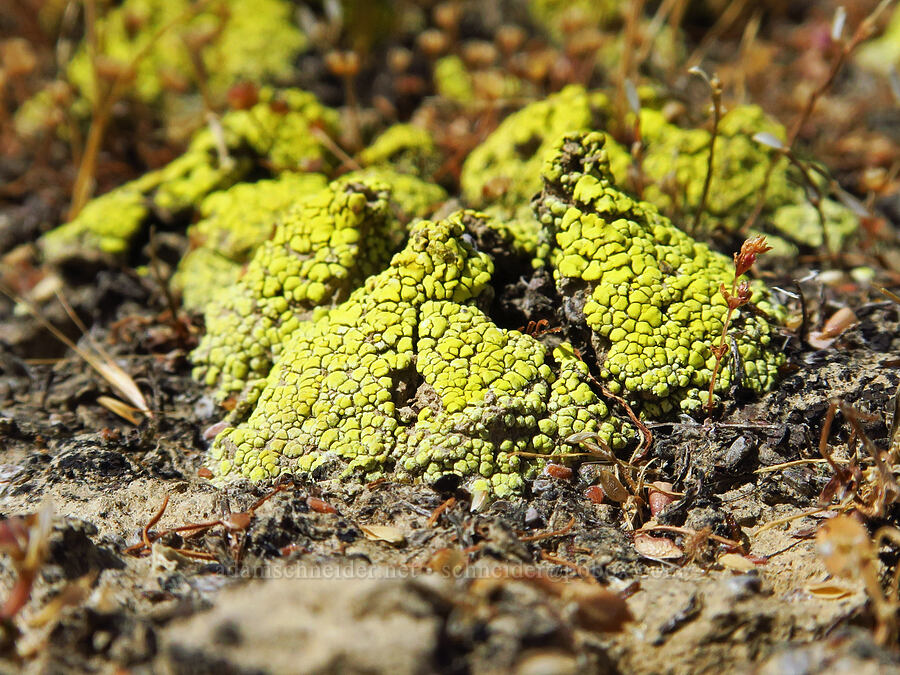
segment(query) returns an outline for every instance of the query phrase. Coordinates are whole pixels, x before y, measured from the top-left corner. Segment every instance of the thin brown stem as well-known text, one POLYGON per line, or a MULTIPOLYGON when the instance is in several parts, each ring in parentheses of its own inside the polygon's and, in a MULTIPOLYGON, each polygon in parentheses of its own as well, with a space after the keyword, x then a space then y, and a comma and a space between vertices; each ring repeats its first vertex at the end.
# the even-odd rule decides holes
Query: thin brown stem
POLYGON ((120 98, 128 85, 130 76, 158 41, 160 37, 172 28, 188 20, 202 9, 211 0, 198 0, 175 18, 158 29, 147 43, 134 55, 129 63, 116 74, 105 96, 101 95, 100 88, 101 79, 97 68, 97 51, 99 47, 95 33, 96 13, 95 0, 85 0, 85 18, 87 25, 89 52, 91 59, 94 84, 94 95, 92 119, 73 188, 71 205, 67 217, 68 221, 74 219, 85 205, 92 194, 98 156, 114 105, 120 98))
POLYGON ((165 512, 169 502, 169 495, 166 493, 163 503, 154 515, 145 525, 142 529, 142 541, 144 546, 148 549, 150 549, 152 545, 149 536, 149 531, 161 518, 165 512))
POLYGON ((637 43, 639 20, 644 8, 645 0, 630 0, 625 16, 624 42, 617 84, 618 93, 617 100, 618 131, 623 136, 627 133, 625 121, 629 106, 626 91, 626 82, 630 80, 635 81, 635 63, 633 59, 637 53, 637 43))
POLYGON ((715 74, 711 78, 707 78, 700 69, 696 69, 691 72, 700 73, 710 86, 713 111, 713 123, 710 141, 706 173, 700 202, 697 208, 692 226, 693 233, 698 230, 702 216, 705 210, 714 169, 715 148, 721 116, 721 103, 722 89, 721 82, 715 74))
MULTIPOLYGON (((800 114, 790 129, 785 147, 791 153, 802 129, 807 123, 821 97, 825 95, 833 85, 843 66, 859 45, 871 36, 875 29, 875 24, 878 18, 894 0, 882 0, 871 13, 860 23, 849 42, 838 39, 839 50, 837 57, 834 61, 825 80, 810 93, 800 114)), ((765 207, 770 178, 781 153, 773 153, 770 157, 769 164, 756 206, 750 216, 739 231, 745 235, 753 226, 765 207)))
MULTIPOLYGON (((725 342, 727 338, 727 333, 734 310, 729 306, 723 326, 719 341, 719 345, 712 350, 716 359, 709 386, 707 406, 707 414, 711 414, 714 400, 714 391, 719 371, 726 351, 725 346, 725 342)), ((734 289, 734 282, 731 287, 734 289)))

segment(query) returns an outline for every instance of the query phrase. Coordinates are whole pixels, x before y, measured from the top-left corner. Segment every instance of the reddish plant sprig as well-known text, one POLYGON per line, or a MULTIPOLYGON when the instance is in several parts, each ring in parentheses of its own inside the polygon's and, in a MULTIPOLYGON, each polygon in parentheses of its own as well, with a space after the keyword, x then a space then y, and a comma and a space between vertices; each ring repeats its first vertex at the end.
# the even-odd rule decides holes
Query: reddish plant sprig
POLYGON ((723 325, 718 345, 711 348, 716 360, 709 386, 707 406, 707 414, 712 413, 714 390, 721 365, 727 351, 727 336, 731 320, 735 311, 750 302, 752 296, 749 281, 739 279, 753 267, 759 255, 771 250, 764 236, 757 236, 744 241, 739 252, 735 253, 733 257, 735 270, 730 290, 724 284, 720 284, 719 292, 725 300, 728 308, 723 325))
POLYGON ((765 236, 758 236, 747 240, 743 243, 740 251, 733 255, 735 270, 735 274, 733 285, 737 283, 738 278, 748 272, 756 262, 758 256, 773 249, 767 244, 765 236))
POLYGON ((47 554, 49 537, 52 527, 52 508, 46 503, 38 512, 24 516, 15 516, 0 520, 0 553, 8 556, 16 576, 16 580, 5 601, 0 606, 0 622, 8 622, 15 618, 29 600, 34 585, 47 554))

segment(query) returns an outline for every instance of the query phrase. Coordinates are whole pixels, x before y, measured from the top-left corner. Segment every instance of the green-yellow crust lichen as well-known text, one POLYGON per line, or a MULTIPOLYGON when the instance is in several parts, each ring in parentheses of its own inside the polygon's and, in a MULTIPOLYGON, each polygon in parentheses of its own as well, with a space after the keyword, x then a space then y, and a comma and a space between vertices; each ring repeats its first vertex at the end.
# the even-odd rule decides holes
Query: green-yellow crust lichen
POLYGON ((337 181, 342 183, 353 182, 372 182, 389 185, 391 189, 391 204, 398 220, 404 223, 414 219, 428 216, 440 205, 448 199, 447 192, 440 186, 422 179, 412 174, 395 171, 387 165, 378 165, 344 174, 337 181))
MULTIPOLYGON (((715 229, 733 230, 742 225, 746 217, 754 208, 767 179, 768 166, 774 151, 752 139, 755 133, 767 133, 783 141, 786 135, 783 127, 773 121, 757 106, 746 105, 733 108, 722 117, 717 134, 713 174, 700 223, 701 230, 708 231, 715 229)), ((692 221, 701 204, 708 163, 711 132, 701 128, 682 128, 666 121, 661 111, 641 109, 641 132, 644 145, 641 167, 646 183, 642 197, 670 216, 692 221)), ((765 204, 767 212, 776 206, 802 199, 788 178, 788 161, 783 158, 778 160, 769 178, 765 204)), ((624 184, 625 175, 617 170, 616 177, 620 184, 624 184)))
MULTIPOLYGON (((289 472, 309 472, 328 462, 339 461, 346 471, 369 479, 392 472, 396 477, 434 481, 449 474, 471 481, 472 487, 500 496, 521 492, 525 480, 534 476, 544 462, 532 455, 548 455, 565 447, 565 438, 578 431, 595 432, 613 448, 626 444, 625 430, 589 386, 587 368, 565 344, 553 352, 530 336, 496 327, 477 305, 487 295, 494 266, 489 256, 476 250, 464 234, 466 221, 485 218, 472 212, 458 212, 443 222, 420 221, 414 225, 405 248, 338 306, 318 310, 307 320, 294 321, 290 331, 279 330, 282 349, 245 419, 218 435, 211 450, 213 470, 221 477, 243 476, 256 480, 289 472)), ((244 305, 251 312, 280 298, 284 307, 292 302, 276 291, 274 295, 248 300, 244 305)), ((222 359, 247 346, 239 342, 220 351, 222 359)), ((328 237, 334 231, 325 217, 317 225, 328 237)), ((335 220, 357 212, 347 208, 330 214, 335 220)), ((224 337, 213 327, 212 339, 221 343, 224 337)))
MULTIPOLYGON (((559 93, 530 104, 505 119, 490 136, 467 157, 461 173, 461 189, 467 203, 486 210, 499 219, 514 223, 524 242, 533 241, 539 229, 528 208, 533 195, 539 191, 542 161, 561 133, 607 129, 612 109, 605 94, 585 91, 580 85, 571 85, 559 93)), ((763 222, 772 222, 784 251, 796 253, 796 244, 810 246, 823 241, 822 226, 805 220, 794 223, 791 218, 807 212, 794 208, 809 202, 786 157, 778 159, 767 179, 767 172, 774 150, 753 139, 754 134, 767 133, 783 141, 786 135, 784 128, 766 116, 758 106, 747 105, 734 108, 722 117, 717 136, 713 175, 696 234, 739 229, 754 210, 765 185, 766 198, 760 215, 763 222), (782 207, 790 207, 786 213, 778 214, 782 207)), ((663 213, 690 226, 700 208, 707 171, 711 132, 701 128, 682 128, 665 120, 663 113, 647 104, 640 112, 642 147, 639 171, 643 185, 643 198, 657 206, 663 213)), ((851 210, 832 200, 823 199, 828 245, 837 251, 857 229, 857 219, 851 210)), ((609 139, 606 150, 617 185, 632 186, 631 177, 637 170, 627 149, 609 139)), ((645 87, 639 94, 642 102, 652 102, 655 92, 645 87)), ((547 251, 537 250, 536 265, 544 259, 547 251)))
POLYGON ((89 202, 75 220, 48 233, 41 239, 44 256, 49 260, 58 260, 70 255, 72 243, 76 241, 81 248, 95 252, 98 258, 109 256, 120 257, 127 254, 132 240, 136 237, 149 211, 144 195, 141 191, 128 184, 89 202))
POLYGON ((325 187, 327 182, 323 175, 314 173, 301 174, 286 172, 277 178, 250 183, 240 183, 227 190, 215 192, 204 199, 199 208, 201 219, 187 230, 194 247, 180 262, 172 282, 174 287, 181 291, 185 308, 195 310, 203 308, 218 291, 233 284, 257 247, 271 236, 283 213, 298 200, 325 187))
POLYGON ((46 234, 40 241, 46 259, 52 263, 74 255, 90 254, 116 258, 128 253, 133 242, 151 214, 166 218, 196 210, 205 198, 215 191, 227 189, 256 170, 274 172, 284 171, 327 170, 331 159, 311 131, 315 125, 330 131, 337 125, 337 113, 321 105, 312 94, 294 89, 279 91, 265 89, 260 92, 260 101, 249 110, 237 110, 226 113, 215 127, 206 127, 195 134, 185 153, 165 166, 117 188, 89 202, 76 218, 46 234))
POLYGON ((470 205, 479 209, 492 204, 513 207, 528 203, 541 188, 541 169, 545 156, 560 136, 566 132, 584 131, 605 126, 609 103, 604 93, 589 93, 579 85, 570 85, 558 93, 530 104, 507 117, 488 138, 474 149, 465 160, 461 172, 460 183, 463 196, 470 205))
POLYGON ((55 81, 46 85, 25 101, 14 110, 12 122, 15 133, 23 139, 33 139, 54 129, 63 140, 70 141, 70 131, 63 125, 64 117, 61 101, 65 100, 65 83, 55 81))
POLYGON ((215 249, 224 256, 241 263, 246 262, 254 250, 274 232, 278 216, 288 207, 300 199, 325 187, 328 181, 322 174, 307 174, 285 173, 275 179, 264 180, 253 183, 241 183, 227 190, 211 194, 201 203, 199 211, 202 219, 187 230, 190 236, 215 249))
MULTIPOLYGON (((784 127, 771 119, 757 105, 741 105, 727 112, 720 121, 716 141, 713 173, 705 203, 703 193, 712 134, 705 129, 684 129, 666 121, 660 111, 649 109, 641 110, 641 132, 644 145, 641 167, 645 182, 643 197, 670 217, 692 224, 702 204, 703 209, 697 228, 698 235, 718 230, 734 231, 740 228, 757 207, 760 195, 765 191, 765 200, 759 215, 761 222, 771 223, 775 231, 768 234, 774 241, 780 234, 786 240, 776 242, 784 251, 796 254, 796 244, 814 247, 822 246, 825 239, 821 222, 807 219, 794 221, 795 217, 808 213, 811 206, 797 175, 786 157, 777 158, 770 171, 770 164, 776 151, 754 139, 755 134, 768 134, 783 142, 787 136, 784 127)), ((826 233, 832 250, 838 250, 857 229, 857 218, 850 209, 832 200, 822 199, 826 233)), ((618 183, 624 186, 627 177, 620 164, 614 164, 613 169, 618 183)), ((825 180, 816 188, 823 190, 825 180)))
POLYGON ((219 399, 253 388, 266 375, 289 337, 314 308, 341 302, 369 276, 383 269, 404 233, 391 211, 388 185, 336 181, 328 187, 302 199, 282 217, 273 237, 257 249, 245 272, 234 286, 214 298, 205 311, 207 333, 194 353, 195 375, 216 388, 219 399))
MULTIPOLYGON (((566 132, 585 131, 605 125, 607 119, 609 103, 605 93, 588 93, 581 85, 570 85, 558 93, 531 104, 507 117, 487 139, 472 151, 463 164, 460 179, 462 194, 468 204, 483 209, 499 221, 505 223, 515 235, 518 247, 532 252, 536 265, 540 264, 546 252, 538 249, 541 228, 530 207, 531 199, 541 190, 541 169, 544 158, 558 137, 566 132)), ((616 155, 625 168, 630 161, 624 150, 616 155)))
MULTIPOLYGON (((127 0, 97 19, 94 29, 101 38, 101 51, 104 59, 125 68, 138 57, 132 89, 139 100, 152 103, 165 93, 168 80, 175 90, 190 82, 171 81, 192 72, 190 50, 191 39, 207 37, 199 53, 206 72, 204 86, 213 97, 220 98, 231 85, 242 80, 264 82, 289 75, 296 55, 306 46, 307 40, 292 17, 292 4, 283 0, 211 0, 195 17, 190 14, 191 0, 127 0)), ((94 99, 94 75, 86 43, 76 52, 67 69, 67 78, 89 101, 94 99)))
MULTIPOLYGON (((734 272, 731 261, 681 232, 650 203, 637 201, 616 187, 605 148, 607 137, 599 132, 563 136, 548 157, 544 167, 545 188, 538 204, 538 213, 545 230, 558 289, 567 302, 584 303, 576 309, 593 333, 602 376, 613 390, 640 404, 650 417, 677 409, 693 410, 705 401, 715 361, 711 348, 719 341, 727 306, 719 291, 721 283, 730 286, 734 272)), ((776 381, 785 356, 775 344, 769 322, 746 310, 736 311, 729 330, 739 352, 743 374, 739 385, 754 392, 767 391, 776 381)), ((774 318, 781 316, 782 309, 772 302, 763 284, 753 284, 753 303, 774 318)), ((725 393, 734 381, 735 362, 726 357, 714 390, 725 393)))
POLYGON ((337 113, 319 103, 314 95, 298 89, 276 90, 266 89, 260 92, 260 102, 247 110, 233 110, 223 116, 220 123, 221 134, 213 127, 207 126, 195 134, 186 152, 161 170, 161 182, 153 197, 156 207, 162 211, 176 212, 197 207, 201 200, 213 191, 227 188, 242 179, 263 162, 269 172, 292 171, 326 171, 330 163, 329 157, 312 131, 318 125, 331 132, 337 127, 337 113), (228 158, 221 157, 222 148, 228 152, 228 158))
MULTIPOLYGON (((487 251, 539 257, 553 270, 566 322, 588 327, 600 377, 646 417, 696 409, 705 402, 726 307, 718 286, 732 283, 732 263, 675 227, 654 205, 634 199, 616 186, 615 174, 632 159, 602 133, 587 131, 605 118, 607 99, 574 86, 511 117, 466 161, 462 183, 468 202, 483 206, 498 218, 463 210, 443 220, 415 220, 429 215, 448 195, 439 187, 390 167, 413 146, 403 127, 359 155, 370 167, 346 175, 296 200, 266 197, 274 182, 256 183, 215 195, 204 203, 206 218, 191 232, 216 246, 234 257, 253 255, 236 281, 205 304, 207 333, 194 353, 195 375, 212 387, 218 400, 237 399, 226 428, 212 443, 210 466, 220 480, 242 477, 258 480, 286 473, 338 470, 368 480, 381 476, 432 482, 450 474, 496 496, 518 493, 552 455, 567 452, 566 440, 577 431, 595 433, 615 450, 624 447, 633 434, 598 397, 588 367, 565 341, 553 350, 532 336, 498 327, 485 312, 491 301, 494 261, 487 251), (259 216, 262 201, 277 207, 277 217, 259 216), (274 235, 261 243, 263 223, 275 224, 274 235), (224 224, 232 220, 250 225, 248 234, 224 224)), ((724 359, 714 392, 721 395, 733 385, 758 393, 773 387, 784 359, 765 314, 774 322, 784 315, 762 284, 753 283, 753 304, 761 313, 744 308, 734 314, 729 334, 735 346, 724 359)), ((646 149, 690 159, 702 153, 702 138, 663 139, 671 130, 661 122, 646 149)), ((721 166, 731 166, 727 146, 721 166)), ((403 168, 417 172, 417 158, 403 168)))
POLYGON ((359 159, 365 167, 384 166, 401 173, 406 173, 423 178, 430 178, 439 167, 441 161, 439 152, 430 133, 420 127, 410 124, 395 124, 387 129, 359 154, 359 159))
MULTIPOLYGON (((742 215, 752 210, 763 186, 772 150, 753 140, 752 135, 757 132, 767 132, 783 140, 785 135, 781 126, 770 121, 758 106, 740 106, 726 113, 721 120, 717 136, 714 169, 701 223, 708 228, 713 221, 725 229, 735 229, 742 215)), ((660 111, 641 110, 641 134, 646 147, 641 167, 648 180, 643 197, 664 212, 673 214, 677 211, 692 218, 700 206, 707 169, 711 134, 703 128, 684 129, 666 121, 660 111)), ((783 202, 791 197, 781 193, 788 186, 784 176, 787 160, 782 160, 770 185, 768 199, 783 202)), ((620 183, 625 177, 617 174, 620 183)))
POLYGON ((498 205, 492 205, 484 208, 483 212, 491 218, 490 222, 492 226, 507 242, 508 248, 518 257, 531 260, 533 267, 540 267, 545 263, 541 255, 541 227, 535 217, 530 204, 523 204, 515 209, 498 205))
MULTIPOLYGON (((187 230, 195 247, 181 260, 172 284, 182 292, 183 304, 187 309, 200 310, 208 306, 213 297, 236 282, 257 248, 273 235, 283 219, 296 217, 291 212, 299 201, 327 187, 324 175, 285 173, 276 179, 236 185, 228 190, 214 193, 204 200, 200 210, 204 218, 187 230)), ((391 208, 398 223, 405 223, 414 218, 425 217, 448 197, 443 188, 410 175, 395 172, 387 168, 374 167, 345 174, 334 185, 374 184, 391 186, 391 208)))
POLYGON ((820 248, 826 244, 831 253, 839 253, 843 248, 847 240, 855 235, 859 226, 859 220, 853 211, 839 202, 827 198, 820 201, 821 215, 814 205, 808 202, 784 205, 776 210, 771 217, 772 226, 793 241, 811 248, 820 248), (824 219, 824 231, 822 223, 824 219))

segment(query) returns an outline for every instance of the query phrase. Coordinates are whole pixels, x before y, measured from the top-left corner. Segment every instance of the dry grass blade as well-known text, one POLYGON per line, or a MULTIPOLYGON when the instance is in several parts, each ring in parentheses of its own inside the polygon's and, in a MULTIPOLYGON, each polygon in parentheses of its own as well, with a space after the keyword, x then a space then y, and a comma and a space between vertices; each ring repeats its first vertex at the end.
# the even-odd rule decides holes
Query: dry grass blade
POLYGON ((754 532, 752 536, 757 537, 763 532, 774 528, 786 523, 806 517, 830 511, 830 507, 815 507, 787 516, 775 519, 764 524, 760 528, 754 532))
POLYGON ((885 288, 876 286, 877 290, 895 303, 900 304, 900 296, 885 288))
POLYGON ((139 411, 152 417, 145 399, 141 391, 131 377, 120 367, 116 364, 112 356, 104 350, 102 346, 93 339, 86 327, 61 293, 57 292, 57 297, 67 314, 91 343, 94 353, 88 352, 74 346, 75 351, 90 364, 112 386, 117 390, 139 411), (92 361, 88 356, 93 357, 92 361))
POLYGON ((116 398, 105 396, 99 396, 96 400, 98 404, 127 421, 137 426, 141 422, 135 413, 142 412, 136 408, 127 404, 116 398))
POLYGON ((362 526, 361 524, 360 529, 369 540, 377 541, 381 541, 396 545, 401 545, 405 543, 406 538, 402 530, 398 527, 386 525, 372 525, 362 526))
MULTIPOLYGON (((756 469, 753 473, 757 475, 779 471, 790 467, 799 466, 810 464, 831 463, 828 459, 822 458, 808 458, 804 459, 790 461, 763 467, 756 469)), ((849 460, 831 458, 835 464, 849 464, 849 460)))
POLYGON ((66 220, 73 220, 88 201, 94 186, 97 161, 105 134, 112 117, 113 108, 128 88, 132 77, 143 59, 150 53, 164 34, 176 26, 184 24, 206 7, 210 0, 197 0, 170 21, 159 28, 151 37, 116 74, 109 83, 104 96, 100 95, 102 78, 98 66, 100 55, 99 37, 95 29, 97 18, 96 0, 84 0, 86 32, 93 82, 96 93, 92 101, 91 122, 72 191, 72 201, 66 220))
POLYGON ((315 127, 311 129, 312 135, 326 148, 340 159, 343 165, 353 170, 358 170, 362 168, 359 163, 338 145, 324 130, 315 127))
MULTIPOLYGON (((25 307, 31 315, 55 337, 72 350, 95 370, 120 394, 133 405, 135 409, 149 417, 153 417, 145 398, 133 379, 125 372, 101 346, 92 340, 92 351, 79 346, 43 316, 37 307, 5 286, 0 284, 0 291, 15 302, 25 307)), ((61 295, 57 296, 67 313, 80 330, 87 335, 87 329, 70 306, 61 295)))
POLYGON ((152 413, 149 409, 144 396, 131 377, 114 362, 97 359, 93 360, 84 358, 112 387, 116 389, 129 400, 137 411, 152 417, 152 413))

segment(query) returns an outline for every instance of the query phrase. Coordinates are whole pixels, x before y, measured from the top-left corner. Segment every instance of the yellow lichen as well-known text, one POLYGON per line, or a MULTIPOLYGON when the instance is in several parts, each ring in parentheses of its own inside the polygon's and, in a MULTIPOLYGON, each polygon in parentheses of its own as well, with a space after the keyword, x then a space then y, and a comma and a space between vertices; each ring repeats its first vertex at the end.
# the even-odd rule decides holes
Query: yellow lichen
MULTIPOLYGON (((224 430, 213 443, 211 468, 221 477, 241 475, 257 480, 287 472, 309 472, 338 459, 346 472, 373 478, 393 470, 397 476, 432 482, 450 474, 473 482, 471 486, 501 496, 520 492, 526 479, 533 477, 543 463, 530 455, 546 455, 564 449, 566 437, 577 431, 595 432, 613 448, 622 447, 627 442, 622 427, 590 388, 587 368, 564 343, 550 358, 547 347, 528 335, 499 328, 476 306, 488 287, 494 267, 489 256, 476 250, 464 235, 466 222, 485 218, 470 212, 459 212, 443 222, 421 221, 414 225, 407 244, 383 271, 370 277, 340 305, 313 313, 310 320, 293 322, 290 331, 280 330, 281 352, 250 406, 239 408, 233 419, 241 422, 224 430)), ((266 297, 245 303, 251 311, 280 297, 279 289, 255 289, 266 297)), ((222 346, 223 335, 213 332, 220 355, 227 357, 242 344, 222 346)), ((201 350, 201 361, 214 352, 201 350)))
MULTIPOLYGON (((192 73, 190 49, 199 49, 199 57, 204 65, 206 91, 216 97, 222 97, 229 86, 245 79, 260 82, 284 76, 291 72, 293 59, 305 47, 307 40, 292 18, 292 5, 284 0, 211 0, 195 15, 189 11, 193 3, 188 0, 127 0, 97 20, 94 30, 101 38, 101 54, 106 62, 125 68, 137 62, 132 89, 138 99, 148 102, 156 101, 166 91, 167 81, 174 90, 188 85, 187 74, 192 73)), ((84 43, 69 63, 67 74, 69 80, 89 101, 95 97, 94 75, 88 48, 84 43)))
POLYGON ((388 185, 356 182, 335 183, 300 200, 282 217, 273 237, 257 249, 244 274, 227 293, 218 294, 205 310, 207 333, 194 354, 195 374, 216 387, 219 399, 238 392, 266 376, 289 336, 313 308, 343 301, 366 277, 379 271, 387 262, 403 234, 390 210, 388 185))
POLYGON ((184 306, 190 309, 199 310, 206 306, 215 293, 235 282, 256 248, 271 236, 285 211, 303 197, 326 187, 326 178, 320 174, 299 174, 287 172, 278 178, 251 183, 241 183, 227 190, 213 193, 203 200, 199 209, 202 219, 187 230, 194 247, 180 262, 172 283, 182 293, 184 306))
MULTIPOLYGON (((567 303, 567 312, 583 319, 594 333, 601 377, 608 381, 610 389, 642 404, 645 414, 656 415, 679 408, 693 410, 703 402, 715 362, 711 347, 720 337, 727 308, 718 288, 732 281, 735 272, 728 258, 695 241, 672 224, 654 205, 635 200, 615 186, 605 147, 606 135, 597 132, 563 136, 544 164, 545 187, 537 208, 544 227, 558 288, 567 303)), ((756 393, 772 388, 785 357, 773 341, 773 332, 767 321, 748 311, 737 311, 732 318, 730 333, 741 359, 728 359, 716 382, 716 393, 727 391, 741 369, 740 386, 756 393)), ((775 319, 782 309, 772 302, 764 285, 754 284, 754 304, 775 319)))
POLYGON ((440 155, 432 137, 427 131, 411 124, 395 124, 387 129, 359 154, 359 158, 363 165, 368 167, 379 166, 385 167, 397 172, 410 174, 423 178, 430 178, 440 165, 440 155))
POLYGON ((89 202, 76 218, 46 234, 41 240, 45 258, 52 262, 75 256, 120 258, 129 252, 131 245, 152 215, 166 222, 179 214, 183 216, 197 209, 206 197, 216 191, 226 189, 256 171, 312 171, 328 169, 329 157, 312 132, 313 125, 333 129, 337 121, 336 113, 320 104, 312 94, 294 89, 277 92, 265 88, 260 93, 260 102, 248 110, 229 111, 219 122, 196 133, 185 153, 168 164, 89 202))

